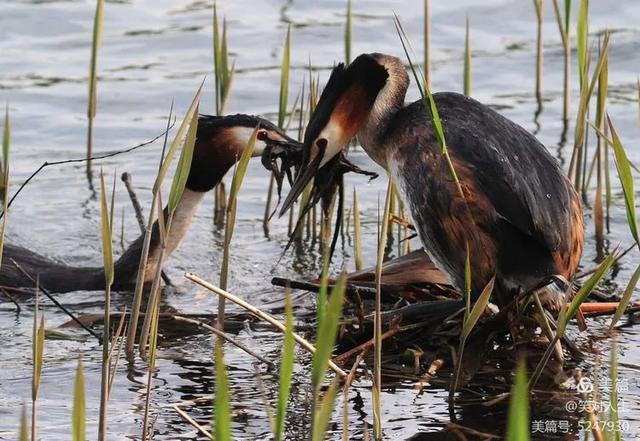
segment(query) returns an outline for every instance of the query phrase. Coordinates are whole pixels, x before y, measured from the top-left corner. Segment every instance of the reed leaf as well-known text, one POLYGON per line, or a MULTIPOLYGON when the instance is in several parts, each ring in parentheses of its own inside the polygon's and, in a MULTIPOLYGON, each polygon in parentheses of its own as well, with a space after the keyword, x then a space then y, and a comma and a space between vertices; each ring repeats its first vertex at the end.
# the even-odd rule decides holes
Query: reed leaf
POLYGON ((390 215, 391 211, 391 203, 394 194, 393 187, 393 181, 389 177, 385 200, 383 216, 378 238, 378 243, 375 278, 376 284, 376 295, 374 325, 374 375, 372 391, 373 401, 374 437, 377 440, 382 439, 381 390, 382 348, 382 318, 381 314, 382 292, 381 284, 382 274, 382 269, 388 233, 390 215))
POLYGON ((322 400, 319 405, 317 403, 313 421, 312 436, 312 441, 323 441, 326 437, 327 430, 329 421, 333 411, 335 399, 339 388, 339 380, 336 376, 332 381, 322 400))
POLYGON ((93 139, 93 120, 96 114, 97 88, 97 64, 99 45, 100 47, 103 26, 104 6, 104 0, 97 0, 94 18, 91 56, 89 74, 89 94, 87 111, 88 123, 87 150, 87 170, 90 170, 91 162, 93 139))
POLYGON ((41 381, 41 377, 43 366, 44 351, 45 329, 44 316, 41 316, 39 326, 37 323, 37 311, 34 319, 33 332, 34 330, 33 338, 34 336, 32 349, 33 365, 32 388, 32 400, 35 404, 38 394, 41 381))
POLYGON ((635 204, 635 197, 634 182, 631 168, 631 164, 626 154, 625 150, 609 116, 607 114, 607 120, 612 138, 612 145, 616 161, 616 167, 618 172, 618 176, 622 187, 624 196, 628 223, 631 233, 636 242, 640 245, 640 238, 638 228, 635 204))
POLYGON ((107 199, 104 180, 104 176, 101 172, 100 178, 101 188, 100 196, 101 194, 101 233, 103 257, 103 264, 105 271, 105 281, 107 285, 111 285, 113 283, 114 275, 114 269, 112 247, 112 239, 110 217, 110 212, 107 203, 107 199))
POLYGON ((637 284, 640 279, 640 264, 638 266, 630 279, 620 300, 617 307, 614 315, 611 321, 610 329, 612 329, 620 318, 621 318, 630 302, 634 291, 637 284))
POLYGON ((507 424, 507 430, 506 441, 528 441, 530 437, 529 404, 529 392, 527 384, 526 369, 524 361, 519 361, 516 373, 515 382, 511 390, 508 419, 507 424))
POLYGON ((398 16, 394 14, 395 18, 395 26, 408 61, 421 96, 424 102, 425 109, 432 122, 436 136, 438 140, 441 151, 447 162, 449 172, 456 185, 457 189, 463 200, 467 200, 465 196, 458 177, 448 152, 442 124, 436 104, 428 84, 421 81, 424 76, 418 74, 419 67, 417 68, 412 61, 410 54, 412 51, 409 39, 402 25, 398 16))
POLYGON ((285 120, 287 107, 289 83, 290 63, 291 39, 291 25, 288 25, 287 32, 284 44, 283 55, 281 66, 281 74, 280 85, 279 102, 278 127, 283 128, 285 120))
POLYGON ((464 338, 468 337, 485 310, 492 294, 495 283, 495 276, 490 279, 478 298, 475 302, 467 319, 464 323, 461 334, 464 338))
POLYGON ((285 323, 286 329, 284 335, 284 339, 281 359, 280 370, 279 390, 274 431, 274 437, 276 441, 280 441, 284 439, 284 435, 287 407, 289 400, 294 364, 295 346, 293 316, 290 288, 285 291, 285 323))
POLYGON ((184 192, 185 186, 190 172, 196 138, 198 124, 199 108, 198 104, 192 116, 187 134, 174 175, 170 192, 168 205, 170 213, 174 213, 181 198, 184 192))
POLYGON ((355 266, 356 270, 361 270, 363 266, 362 237, 361 222, 358 199, 357 192, 354 185, 353 194, 353 208, 354 230, 354 244, 355 262, 355 266))
POLYGON ((465 271, 465 311, 463 323, 467 321, 471 310, 471 273, 470 254, 468 242, 466 246, 465 271))
POLYGON ((0 228, 0 269, 2 261, 4 245, 5 234, 8 216, 9 188, 10 138, 11 134, 10 129, 10 122, 8 105, 5 110, 5 115, 3 127, 2 148, 2 180, 1 184, 2 188, 3 210, 2 225, 0 228))
POLYGON ((316 394, 320 389, 322 385, 322 381, 325 377, 335 342, 341 318, 346 279, 344 271, 339 277, 328 299, 325 312, 318 324, 318 329, 316 342, 315 346, 316 350, 313 355, 312 364, 312 385, 316 394))
POLYGON ((611 347, 610 363, 609 378, 611 387, 610 388, 610 397, 609 420, 610 424, 605 424, 605 428, 607 431, 607 439, 610 441, 621 441, 622 439, 619 420, 618 399, 618 371, 617 350, 618 350, 616 341, 614 340, 611 347))
MULTIPOLYGON (((247 169, 254 150, 258 128, 256 126, 237 164, 233 177, 228 201, 226 217, 225 234, 223 257, 221 268, 220 283, 220 288, 227 290, 229 259, 229 251, 235 226, 238 194, 247 169)), ((220 298, 222 306, 224 304, 224 300, 220 298)))
POLYGON ((578 311, 581 304, 585 301, 588 296, 610 269, 615 260, 617 252, 615 251, 609 254, 600 264, 596 270, 591 276, 580 288, 567 308, 562 310, 561 311, 558 318, 558 327, 557 332, 559 336, 563 336, 569 321, 575 316, 578 311))
POLYGON ((347 0, 347 7, 345 29, 345 43, 344 41, 345 47, 345 64, 349 64, 351 60, 352 33, 352 0, 347 0))
POLYGON ((230 400, 229 385, 224 357, 223 341, 216 338, 215 347, 215 400, 214 404, 215 410, 215 441, 231 441, 231 417, 230 400))
POLYGON ((586 74, 588 51, 588 40, 589 0, 581 0, 577 19, 576 36, 576 40, 578 64, 580 86, 581 88, 586 78, 586 74))
POLYGON ((471 56, 470 35, 469 20, 468 15, 466 19, 465 30, 465 37, 464 60, 464 70, 463 77, 464 89, 464 93, 467 97, 471 95, 471 56))
POLYGON ((569 34, 570 32, 571 5, 571 0, 565 0, 564 4, 565 6, 564 23, 557 0, 552 0, 554 12, 561 37, 564 51, 563 90, 563 121, 566 129, 569 117, 569 108, 570 104, 569 93, 570 71, 571 43, 569 34))
POLYGON ((72 426, 72 441, 84 441, 86 438, 86 417, 85 386, 82 361, 79 357, 76 373, 74 388, 72 415, 71 428, 72 426))
POLYGON ((197 115, 202 89, 204 83, 201 83, 178 129, 174 138, 171 143, 169 148, 166 153, 161 165, 153 187, 153 194, 157 194, 161 184, 162 184, 177 150, 179 147, 187 129, 193 118, 194 114, 197 115))
POLYGON ((101 381, 98 439, 101 441, 107 439, 107 417, 108 395, 110 371, 109 351, 110 341, 110 303, 111 287, 114 277, 114 269, 112 249, 112 233, 103 172, 100 172, 100 179, 101 219, 101 233, 103 257, 103 262, 105 277, 105 287, 104 324, 102 344, 102 358, 101 381))

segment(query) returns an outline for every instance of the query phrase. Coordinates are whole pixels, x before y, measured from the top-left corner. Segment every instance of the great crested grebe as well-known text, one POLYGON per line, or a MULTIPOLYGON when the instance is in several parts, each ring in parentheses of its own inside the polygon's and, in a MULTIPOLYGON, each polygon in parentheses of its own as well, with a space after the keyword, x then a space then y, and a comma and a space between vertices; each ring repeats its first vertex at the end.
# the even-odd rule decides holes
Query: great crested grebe
MULTIPOLYGON (((464 198, 460 194, 452 178, 422 100, 406 105, 404 101, 410 79, 402 62, 397 57, 374 53, 360 55, 347 67, 341 64, 334 68, 310 121, 304 139, 305 159, 281 211, 286 211, 316 172, 347 146, 350 139, 356 134, 366 153, 390 174, 407 206, 427 254, 457 289, 462 290, 465 284, 465 263, 468 245, 472 278, 472 292, 477 296, 495 274, 496 279, 495 300, 503 306, 520 290, 525 292, 540 286, 549 278, 559 275, 571 281, 581 258, 584 231, 581 205, 578 196, 555 160, 537 139, 520 126, 475 100, 457 93, 445 92, 433 94, 443 124, 448 150, 462 187, 464 198)), ((555 310, 562 300, 559 287, 552 283, 543 293, 548 307, 555 310)))
MULTIPOLYGON (((172 223, 165 256, 169 256, 179 245, 205 193, 214 188, 239 158, 255 128, 259 126, 253 156, 260 156, 267 146, 281 149, 299 144, 267 120, 254 116, 239 114, 223 117, 200 115, 191 168, 183 195, 177 206, 172 223)), ((21 268, 35 280, 38 275, 40 285, 53 292, 65 292, 79 290, 99 290, 104 288, 104 270, 98 267, 74 267, 55 261, 24 248, 9 244, 5 244, 0 277, 0 286, 17 287, 33 287, 33 282, 19 269, 21 268)), ((113 287, 117 289, 125 289, 134 285, 145 235, 141 235, 128 248, 115 263, 115 275, 113 287)), ((160 241, 158 223, 153 224, 146 275, 149 279, 153 277, 158 258, 160 241)))

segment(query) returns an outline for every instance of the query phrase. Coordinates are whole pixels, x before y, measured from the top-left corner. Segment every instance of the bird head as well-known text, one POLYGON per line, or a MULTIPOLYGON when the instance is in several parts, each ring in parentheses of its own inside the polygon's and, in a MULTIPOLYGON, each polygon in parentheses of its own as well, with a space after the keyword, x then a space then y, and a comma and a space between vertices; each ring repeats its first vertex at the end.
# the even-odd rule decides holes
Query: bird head
POLYGON ((307 126, 302 147, 302 162, 294 183, 280 211, 280 216, 288 210, 317 172, 330 163, 335 165, 338 161, 332 161, 348 144, 365 123, 378 94, 384 87, 389 75, 383 63, 378 60, 377 54, 362 54, 347 66, 341 63, 334 67, 307 126))

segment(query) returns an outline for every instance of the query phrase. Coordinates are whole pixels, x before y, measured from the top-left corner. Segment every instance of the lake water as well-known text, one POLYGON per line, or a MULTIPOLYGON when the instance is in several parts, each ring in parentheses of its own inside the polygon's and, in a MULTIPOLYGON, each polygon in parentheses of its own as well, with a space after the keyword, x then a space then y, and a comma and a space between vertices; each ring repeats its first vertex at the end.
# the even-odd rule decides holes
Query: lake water
MULTIPOLYGON (((212 7, 211 1, 119 0, 106 3, 103 42, 100 52, 97 118, 95 122, 95 152, 109 151, 140 143, 162 132, 172 99, 183 113, 202 79, 207 76, 201 112, 213 114, 212 7)), ((5 0, 0 5, 0 103, 8 102, 12 124, 12 179, 14 188, 44 161, 81 157, 85 153, 87 78, 95 1, 5 0)), ((473 55, 472 96, 496 108, 537 135, 564 164, 571 153, 573 126, 566 147, 560 144, 562 129, 562 48, 550 1, 545 3, 544 107, 536 123, 534 89, 535 13, 531 1, 433 1, 433 89, 461 91, 465 16, 470 17, 473 55)), ((279 66, 287 24, 292 23, 291 103, 301 85, 310 59, 324 83, 331 66, 344 58, 343 39, 346 1, 219 0, 219 14, 228 18, 230 56, 237 68, 228 110, 276 118, 279 92, 279 66)), ((76 264, 101 264, 99 201, 88 186, 82 163, 46 169, 25 190, 10 210, 9 241, 76 264)), ((261 224, 268 174, 254 160, 242 190, 233 247, 229 288, 257 306, 280 306, 284 291, 269 286, 272 275, 303 278, 317 275, 317 255, 280 257, 287 240, 287 219, 274 220, 267 238, 261 224)), ((640 70, 640 8, 635 0, 591 2, 591 33, 611 29, 609 111, 632 160, 640 164, 638 111, 636 81, 640 70)), ((161 344, 153 391, 155 439, 193 439, 198 435, 167 405, 212 393, 212 341, 208 335, 167 333, 161 344)), ((78 357, 83 359, 86 373, 89 439, 94 437, 97 426, 101 349, 95 342, 47 340, 39 406, 39 433, 42 440, 68 439, 75 368, 78 357)), ((32 302, 23 302, 21 313, 2 297, 0 311, 0 439, 16 439, 21 404, 30 401, 32 302)), ((187 270, 217 282, 222 252, 223 231, 212 227, 213 196, 207 196, 188 235, 166 269, 180 287, 164 294, 167 305, 186 313, 215 312, 217 300, 180 277, 187 270)), ((423 2, 412 0, 355 2, 353 6, 353 54, 376 51, 402 55, 392 19, 395 10, 421 54, 423 2)), ((441 432, 449 419, 445 388, 431 387, 418 397, 410 383, 383 391, 383 425, 387 439, 406 439, 419 432, 441 432)), ((226 353, 235 411, 235 439, 267 439, 270 428, 260 393, 255 390, 255 370, 244 353, 228 346, 226 353)), ((133 367, 121 362, 111 397, 109 415, 111 439, 139 439, 145 389, 145 364, 139 361, 133 367)), ((622 396, 621 418, 630 425, 624 439, 636 438, 640 430, 638 328, 625 327, 618 333, 620 374, 630 387, 622 396)), ((129 171, 142 203, 148 208, 161 143, 95 164, 109 175, 129 171)), ((377 204, 387 185, 382 178, 367 184, 363 178, 349 176, 346 187, 359 186, 364 227, 366 264, 374 264, 377 204)), ((369 382, 356 381, 349 401, 353 437, 358 437, 364 421, 372 423, 369 382)), ((606 239, 607 249, 631 243, 620 185, 614 181, 611 232, 606 239)), ((274 360, 278 360, 282 336, 261 328, 246 328, 235 337, 274 360)), ((293 388, 291 439, 304 439, 300 428, 308 411, 308 384, 302 381, 293 388)), ((75 292, 58 296, 59 300, 77 313, 102 313, 102 293, 75 292)), ((601 350, 601 360, 608 360, 611 340, 602 338, 609 319, 592 320, 590 332, 576 338, 601 350)), ((462 415, 460 423, 500 434, 503 426, 487 408, 462 415)), ((623 289, 639 261, 635 250, 621 262, 606 283, 613 289, 623 289)), ((135 239, 138 231, 124 188, 118 183, 116 219, 125 211, 125 242, 135 239)), ((586 210, 587 238, 583 267, 591 267, 596 254, 591 211, 586 210)), ((295 313, 301 319, 314 310, 313 295, 298 293, 295 313)), ((44 301, 48 328, 66 322, 66 316, 44 301)), ((347 244, 336 260, 336 271, 343 263, 353 269, 352 250, 347 244)), ((306 355, 300 352, 295 376, 302 379, 310 373, 306 355)), ((187 407, 188 412, 206 424, 210 407, 187 407)), ((376 169, 360 149, 351 154, 358 166, 376 169)), ((114 310, 129 304, 129 293, 114 294, 114 310)), ((577 77, 573 75, 572 112, 577 108, 577 77)), ((274 374, 264 374, 267 389, 274 390, 274 374)), ((417 99, 416 88, 410 89, 408 100, 417 99)))

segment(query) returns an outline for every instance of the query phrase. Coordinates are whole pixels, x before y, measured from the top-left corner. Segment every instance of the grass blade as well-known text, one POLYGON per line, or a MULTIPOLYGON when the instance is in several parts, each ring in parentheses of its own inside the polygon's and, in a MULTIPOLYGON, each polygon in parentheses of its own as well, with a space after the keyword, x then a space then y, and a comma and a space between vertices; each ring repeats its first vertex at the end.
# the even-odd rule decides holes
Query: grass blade
POLYGON ((525 363, 521 361, 518 364, 515 381, 511 391, 508 420, 507 425, 507 433, 506 437, 507 441, 528 441, 530 438, 529 405, 529 394, 526 375, 525 363))
POLYGON ((354 185, 353 194, 353 207, 354 229, 354 243, 355 265, 356 270, 361 270, 363 267, 362 240, 361 223, 359 207, 357 192, 354 185))
MULTIPOLYGON (((258 129, 256 126, 237 164, 232 181, 228 202, 226 214, 226 219, 223 256, 220 275, 220 286, 223 290, 227 289, 229 263, 230 255, 230 248, 235 226, 238 194, 251 158, 254 150, 258 129)), ((219 330, 224 330, 225 298, 219 298, 218 309, 218 317, 217 326, 219 330)))
POLYGON ((431 86, 431 77, 430 79, 431 71, 430 46, 430 42, 431 10, 430 0, 424 0, 424 15, 423 34, 424 43, 423 41, 424 49, 424 57, 423 61, 424 65, 424 82, 429 89, 431 86))
POLYGON ((189 174, 191 166, 196 138, 198 123, 199 110, 199 105, 196 105, 196 108, 192 116, 186 138, 182 149, 177 167, 174 174, 168 202, 169 212, 174 213, 179 201, 182 197, 189 174))
POLYGON ((201 83, 183 119, 169 148, 166 153, 161 165, 153 187, 153 195, 157 194, 160 187, 166 175, 177 150, 187 129, 195 113, 197 116, 197 110, 199 106, 199 102, 203 86, 204 83, 201 83))
POLYGON ((71 426, 72 428, 72 441, 84 441, 86 436, 85 389, 84 377, 82 361, 79 358, 76 372, 76 376, 74 386, 74 392, 72 416, 71 426))
POLYGON ((346 279, 344 271, 339 277, 328 299, 325 312, 318 324, 318 330, 316 344, 316 350, 313 356, 312 363, 312 383, 314 391, 318 392, 325 377, 335 342, 341 318, 346 279))
POLYGON ((461 335, 465 338, 468 337, 474 327, 484 311, 485 311, 486 307, 489 302, 495 283, 495 275, 487 284, 474 304, 468 317, 463 326, 461 335))
POLYGON ((278 127, 283 128, 284 126, 287 106, 289 82, 290 62, 291 40, 291 25, 288 26, 284 45, 283 56, 281 66, 281 78, 280 85, 279 104, 278 123, 278 127))
POLYGON ((37 399, 41 380, 41 376, 43 365, 45 328, 44 319, 44 315, 41 316, 39 326, 37 325, 38 311, 37 302, 36 305, 33 326, 33 338, 32 357, 33 361, 32 380, 32 398, 31 431, 31 439, 34 441, 38 439, 37 434, 36 417, 37 399))
POLYGON ((221 99, 222 99, 220 91, 221 77, 221 54, 219 25, 217 11, 217 1, 214 0, 213 11, 213 49, 214 67, 215 89, 215 114, 219 116, 221 115, 221 99))
POLYGON ((312 441, 323 441, 326 437, 328 423, 333 411, 335 399, 339 388, 339 380, 336 376, 331 383, 320 404, 316 404, 316 409, 313 421, 312 437, 312 441))
POLYGON ((569 322, 576 314, 580 306, 604 276, 608 272, 615 260, 617 252, 615 251, 607 256, 600 264, 596 270, 591 276, 580 288, 567 308, 561 311, 558 318, 558 327, 557 332, 559 336, 563 335, 569 322))
POLYGON ((576 32, 576 38, 577 52, 579 76, 580 86, 582 86, 586 78, 586 74, 588 50, 588 40, 589 0, 581 0, 578 14, 576 32))
POLYGON ((629 281, 620 301, 613 317, 610 325, 610 329, 614 329, 613 328, 617 322, 622 316, 631 299, 635 288, 640 278, 640 266, 639 264, 629 281))
POLYGON ((463 77, 464 89, 464 93, 467 97, 471 95, 471 56, 470 37, 469 20, 468 15, 466 19, 465 32, 465 38, 464 61, 464 70, 463 77))
POLYGON ((635 193, 633 176, 631 170, 631 165, 626 154, 625 150, 608 114, 607 120, 612 138, 612 146, 614 151, 618 176, 622 186, 625 201, 628 224, 632 235, 636 242, 640 244, 635 206, 635 193))
POLYGON ((215 346, 215 400, 214 404, 215 410, 215 437, 216 441, 231 441, 231 418, 230 401, 229 386, 224 356, 223 342, 219 339, 216 339, 215 346))
POLYGON ((21 413, 20 422, 19 438, 17 438, 21 441, 29 441, 29 432, 27 420, 27 415, 26 406, 23 404, 21 413))
POLYGON ((92 45, 89 76, 89 95, 87 113, 88 121, 87 144, 87 171, 91 170, 91 163, 93 140, 93 120, 96 114, 97 88, 97 64, 98 52, 101 41, 102 30, 103 26, 104 6, 104 0, 97 0, 94 18, 92 45))
POLYGON ((294 363, 294 353, 295 347, 293 317, 290 289, 287 289, 285 293, 285 313, 286 317, 285 324, 286 328, 284 338, 281 360, 279 390, 276 412, 274 436, 276 441, 280 441, 284 439, 284 432, 287 407, 289 400, 294 363))
POLYGON ((11 137, 8 105, 5 110, 5 117, 3 126, 2 149, 2 164, 1 177, 2 181, 0 184, 2 187, 3 211, 4 215, 2 219, 2 225, 0 228, 0 269, 3 255, 5 234, 8 215, 9 189, 9 175, 10 135, 11 137))

